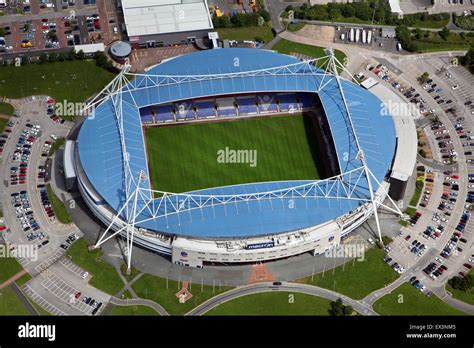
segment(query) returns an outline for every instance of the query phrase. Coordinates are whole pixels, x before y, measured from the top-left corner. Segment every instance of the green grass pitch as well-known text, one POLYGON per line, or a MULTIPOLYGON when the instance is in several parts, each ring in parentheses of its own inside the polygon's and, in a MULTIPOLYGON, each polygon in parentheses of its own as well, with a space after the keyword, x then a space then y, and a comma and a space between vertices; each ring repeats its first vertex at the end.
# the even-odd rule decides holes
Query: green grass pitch
POLYGON ((324 171, 315 131, 310 116, 299 114, 294 115, 234 120, 229 121, 146 128, 146 138, 150 173, 153 189, 177 193, 207 188, 246 183, 284 180, 319 179, 324 171), (230 150, 256 150, 256 161, 252 163, 229 163, 233 158, 226 157, 227 163, 219 163, 219 150, 225 151, 226 147, 230 150))

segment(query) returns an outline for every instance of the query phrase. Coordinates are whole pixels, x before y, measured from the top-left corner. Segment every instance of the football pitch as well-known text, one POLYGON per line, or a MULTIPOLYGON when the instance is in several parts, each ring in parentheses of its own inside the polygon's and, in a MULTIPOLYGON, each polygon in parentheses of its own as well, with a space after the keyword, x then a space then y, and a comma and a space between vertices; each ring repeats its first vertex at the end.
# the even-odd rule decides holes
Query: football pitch
POLYGON ((163 191, 178 193, 213 187, 256 182, 291 180, 314 180, 324 176, 324 168, 312 120, 309 115, 295 114, 295 115, 253 118, 228 121, 154 127, 145 129, 150 173, 153 189, 163 191))

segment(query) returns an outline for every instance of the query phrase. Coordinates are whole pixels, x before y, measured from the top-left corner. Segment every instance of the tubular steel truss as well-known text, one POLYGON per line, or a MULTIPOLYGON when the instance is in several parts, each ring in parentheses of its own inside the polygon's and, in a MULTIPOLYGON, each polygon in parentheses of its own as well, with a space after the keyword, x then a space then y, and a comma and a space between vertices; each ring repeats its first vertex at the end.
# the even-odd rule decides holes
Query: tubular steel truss
POLYGON ((126 235, 127 247, 126 251, 128 268, 130 271, 135 226, 156 219, 167 219, 173 215, 179 218, 180 214, 194 210, 253 201, 286 199, 290 198, 311 199, 340 199, 357 201, 372 204, 379 240, 382 241, 377 208, 381 206, 389 211, 402 216, 403 214, 382 185, 368 167, 363 150, 358 138, 340 80, 338 69, 347 72, 351 79, 355 80, 335 56, 332 49, 326 49, 324 57, 272 68, 232 73, 205 75, 150 75, 129 73, 129 65, 125 66, 122 72, 93 99, 83 111, 85 114, 93 112, 96 105, 111 99, 120 137, 123 165, 123 176, 125 199, 117 213, 94 247, 97 248, 118 234, 126 235), (324 180, 300 182, 294 186, 272 191, 230 195, 211 195, 187 193, 173 193, 153 190, 141 184, 147 181, 146 174, 142 171, 133 174, 130 164, 130 159, 128 155, 124 127, 122 92, 200 81, 274 75, 285 75, 292 76, 303 75, 322 76, 318 91, 322 90, 330 81, 335 79, 344 105, 346 119, 357 150, 356 160, 361 164, 358 168, 324 180), (375 197, 373 183, 375 183, 382 196, 389 199, 393 207, 388 206, 375 197), (317 63, 326 68, 315 72, 314 67, 317 63), (127 76, 133 77, 130 81, 127 76))

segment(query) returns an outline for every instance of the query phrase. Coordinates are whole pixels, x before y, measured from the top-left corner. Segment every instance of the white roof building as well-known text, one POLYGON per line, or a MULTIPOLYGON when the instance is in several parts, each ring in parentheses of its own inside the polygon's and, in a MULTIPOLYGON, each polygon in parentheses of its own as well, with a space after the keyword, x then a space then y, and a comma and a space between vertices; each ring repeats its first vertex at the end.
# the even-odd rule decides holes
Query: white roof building
POLYGON ((213 28, 212 21, 206 0, 122 0, 122 5, 128 37, 193 31, 202 30, 208 30, 213 28))
POLYGON ((392 13, 396 14, 400 17, 399 18, 403 17, 403 12, 400 6, 400 0, 389 0, 389 5, 392 13))

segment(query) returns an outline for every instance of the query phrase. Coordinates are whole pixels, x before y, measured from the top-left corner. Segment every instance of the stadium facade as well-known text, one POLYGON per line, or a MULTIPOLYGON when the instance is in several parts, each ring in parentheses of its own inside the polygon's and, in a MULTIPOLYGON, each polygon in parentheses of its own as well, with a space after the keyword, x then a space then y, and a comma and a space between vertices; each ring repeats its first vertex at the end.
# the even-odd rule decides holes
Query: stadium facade
POLYGON ((390 175, 397 158, 406 154, 398 151, 397 142, 401 140, 392 117, 386 114, 385 104, 371 92, 352 82, 343 79, 333 72, 342 67, 330 52, 326 59, 326 71, 316 68, 313 61, 300 61, 294 57, 265 50, 249 49, 218 49, 198 52, 180 56, 157 65, 144 74, 130 74, 124 71, 93 101, 94 111, 82 125, 75 148, 74 157, 79 189, 91 210, 108 228, 98 241, 97 247, 119 233, 128 242, 130 264, 132 246, 137 245, 171 257, 172 262, 192 267, 202 267, 210 263, 231 264, 273 260, 308 252, 317 255, 340 243, 342 238, 366 221, 381 206, 400 215, 399 207, 391 208, 383 203, 388 197, 390 175), (143 127, 177 123, 204 122, 290 113, 294 111, 312 110, 326 129, 323 139, 333 160, 332 177, 315 181, 306 180, 252 183, 203 189, 197 191, 178 193, 155 191, 151 186, 143 127))

